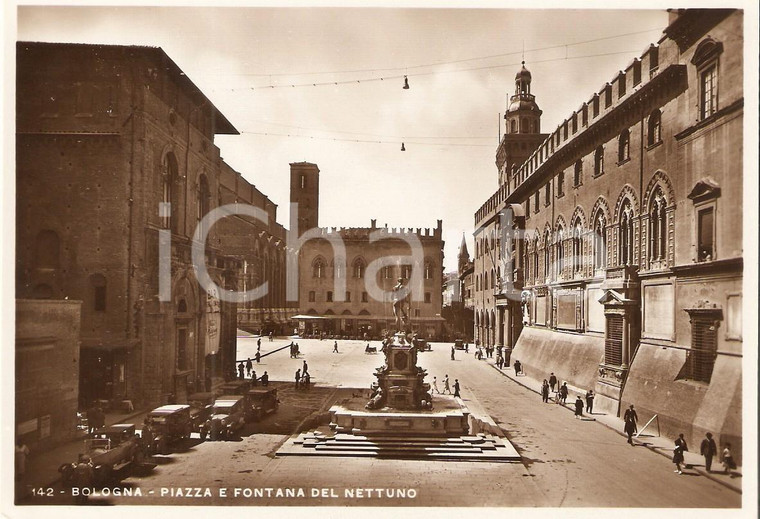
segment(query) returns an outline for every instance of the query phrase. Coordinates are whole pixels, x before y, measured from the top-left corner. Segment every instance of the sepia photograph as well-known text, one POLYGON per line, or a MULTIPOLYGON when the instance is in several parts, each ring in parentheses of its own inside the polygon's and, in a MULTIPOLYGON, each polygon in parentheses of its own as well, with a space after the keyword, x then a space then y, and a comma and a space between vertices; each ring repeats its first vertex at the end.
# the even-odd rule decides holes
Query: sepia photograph
POLYGON ((253 507, 231 513, 349 516, 486 514, 650 517, 653 513, 757 517, 757 141, 758 5, 686 3, 359 3, 23 3, 4 5, 3 331, 7 352, 2 361, 2 513, 10 517, 98 514, 102 504, 124 517, 141 510, 200 517, 220 506, 253 507))

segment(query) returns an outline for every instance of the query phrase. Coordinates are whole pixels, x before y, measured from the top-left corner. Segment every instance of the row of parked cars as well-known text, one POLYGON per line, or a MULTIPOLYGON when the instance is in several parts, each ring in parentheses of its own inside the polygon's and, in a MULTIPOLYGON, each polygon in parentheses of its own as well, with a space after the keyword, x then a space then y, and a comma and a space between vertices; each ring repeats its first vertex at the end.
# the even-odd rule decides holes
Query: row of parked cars
POLYGON ((170 404, 154 409, 145 418, 141 434, 137 433, 135 424, 117 424, 97 429, 85 442, 85 450, 76 462, 63 464, 59 468, 64 485, 78 487, 88 487, 104 485, 129 466, 142 463, 147 456, 158 454, 168 454, 176 444, 188 440, 193 432, 199 433, 201 440, 217 440, 234 438, 246 424, 261 420, 264 416, 275 411, 279 404, 276 387, 252 388, 248 380, 236 380, 224 384, 214 393, 196 393, 188 397, 188 404, 170 404))

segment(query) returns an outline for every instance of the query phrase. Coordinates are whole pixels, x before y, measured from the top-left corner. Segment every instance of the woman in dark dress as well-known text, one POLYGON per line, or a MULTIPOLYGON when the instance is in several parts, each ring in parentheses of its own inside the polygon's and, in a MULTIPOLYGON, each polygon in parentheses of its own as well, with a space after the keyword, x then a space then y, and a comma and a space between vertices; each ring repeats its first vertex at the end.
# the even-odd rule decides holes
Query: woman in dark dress
POLYGON ((679 438, 675 440, 675 444, 673 458, 672 460, 676 467, 675 473, 682 474, 681 465, 684 461, 684 451, 688 450, 683 434, 679 434, 679 438))

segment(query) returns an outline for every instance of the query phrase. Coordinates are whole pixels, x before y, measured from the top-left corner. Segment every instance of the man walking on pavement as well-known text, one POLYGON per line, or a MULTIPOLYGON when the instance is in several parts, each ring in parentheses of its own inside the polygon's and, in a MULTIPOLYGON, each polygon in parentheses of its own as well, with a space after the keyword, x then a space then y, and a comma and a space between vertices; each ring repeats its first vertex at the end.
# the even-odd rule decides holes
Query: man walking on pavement
POLYGON ((435 393, 440 394, 440 391, 438 390, 437 383, 437 378, 435 377, 433 377, 432 388, 435 392, 435 393))
POLYGON ((246 372, 248 377, 250 377, 251 372, 253 368, 253 366, 250 356, 247 360, 246 365, 246 372))
POLYGON ((308 371, 308 366, 306 360, 304 360, 302 370, 303 375, 305 376, 308 371))
POLYGON ((336 340, 334 343, 333 353, 339 353, 338 348, 338 344, 336 340))
POLYGON ((560 388, 559 391, 562 403, 566 405, 566 402, 568 394, 568 388, 566 382, 563 382, 563 384, 560 388))
POLYGON ((551 391, 553 392, 555 391, 555 387, 557 383, 557 379, 553 372, 550 375, 549 380, 549 384, 551 388, 551 391))
POLYGON ((585 396, 586 402, 586 410, 589 414, 593 414, 592 412, 593 410, 594 394, 592 390, 588 390, 585 396))
POLYGON ((704 456, 705 460, 705 466, 708 473, 711 472, 711 466, 713 457, 717 452, 717 446, 712 434, 713 433, 707 432, 705 439, 702 440, 700 449, 700 453, 704 456))
POLYGON ((300 367, 295 373, 295 389, 297 390, 299 387, 299 382, 301 378, 301 372, 300 367))
POLYGON ((455 348, 453 345, 451 348, 451 360, 454 361, 455 359, 455 348))
POLYGON ((638 418, 633 404, 631 404, 629 408, 625 411, 624 416, 624 431, 627 435, 628 439, 627 442, 632 445, 632 436, 637 430, 637 422, 638 418))
POLYGON ((444 392, 451 394, 449 380, 447 373, 444 378, 444 392))
POLYGON ((457 397, 461 398, 460 391, 460 385, 457 378, 456 380, 455 378, 454 389, 454 396, 457 397))

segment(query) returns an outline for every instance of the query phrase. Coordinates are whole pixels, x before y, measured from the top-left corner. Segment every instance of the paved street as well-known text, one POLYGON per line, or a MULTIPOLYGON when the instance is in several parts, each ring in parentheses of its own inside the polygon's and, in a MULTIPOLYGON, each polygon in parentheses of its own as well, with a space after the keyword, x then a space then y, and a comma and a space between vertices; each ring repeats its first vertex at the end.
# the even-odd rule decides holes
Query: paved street
MULTIPOLYGON (((383 362, 382 354, 365 355, 365 341, 339 341, 339 354, 332 353, 333 341, 298 340, 302 354, 299 359, 290 359, 288 348, 264 357, 255 369, 260 376, 266 370, 272 380, 284 382, 279 388, 283 407, 260 424, 250 427, 239 441, 193 443, 186 451, 155 457, 156 469, 124 480, 122 488, 141 491, 142 497, 106 496, 91 498, 91 503, 215 505, 226 504, 269 505, 346 505, 579 507, 741 507, 741 495, 695 472, 679 476, 668 459, 640 446, 630 447, 620 435, 597 422, 576 420, 568 410, 554 404, 543 404, 539 396, 497 371, 489 364, 459 350, 451 362, 449 345, 433 344, 433 351, 419 354, 420 365, 428 369, 428 380, 437 375, 441 390, 443 375, 461 380, 463 400, 485 409, 504 430, 524 459, 522 463, 438 462, 403 460, 309 457, 274 457, 275 452, 299 421, 355 388, 366 388, 373 381, 372 370, 383 362), (317 385, 312 393, 294 392, 290 380, 305 359, 317 385), (355 496, 364 488, 403 492, 406 496, 355 496), (209 489, 212 497, 173 496, 170 489, 181 489, 184 495, 191 486, 193 494, 209 489), (276 488, 291 494, 277 496, 276 488), (227 489, 227 497, 219 496, 220 489, 227 489), (236 496, 234 488, 247 489, 236 496)), ((255 339, 241 339, 239 358, 253 357, 256 349, 255 339)), ((282 339, 272 342, 262 340, 263 355, 289 343, 282 339)))

